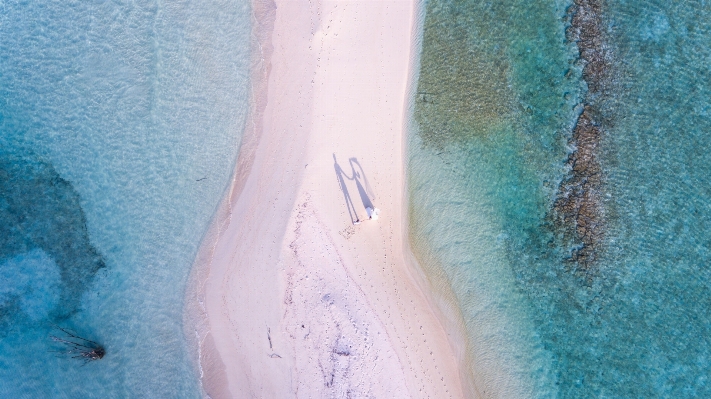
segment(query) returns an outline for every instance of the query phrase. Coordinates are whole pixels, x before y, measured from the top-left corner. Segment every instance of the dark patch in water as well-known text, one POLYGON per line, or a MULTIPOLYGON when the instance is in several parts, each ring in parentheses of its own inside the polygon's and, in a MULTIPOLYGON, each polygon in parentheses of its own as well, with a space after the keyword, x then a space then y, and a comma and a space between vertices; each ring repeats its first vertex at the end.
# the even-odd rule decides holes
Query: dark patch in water
POLYGON ((609 49, 604 40, 605 34, 602 29, 602 10, 605 6, 601 0, 575 0, 574 4, 569 11, 571 12, 571 23, 566 33, 569 41, 576 42, 581 58, 584 62, 583 77, 588 86, 588 91, 584 100, 585 103, 592 103, 601 95, 605 94, 611 77, 611 55, 609 49))
POLYGON ((573 251, 572 258, 584 271, 589 271, 597 259, 598 244, 603 234, 603 226, 601 200, 600 193, 602 181, 600 164, 597 158, 597 149, 601 133, 600 128, 593 119, 590 105, 586 105, 576 124, 572 139, 577 148, 569 157, 567 162, 571 169, 570 176, 560 184, 558 196, 554 205, 557 224, 563 227, 567 238, 582 243, 573 251))
POLYGON ((420 61, 420 72, 415 100, 415 117, 418 123, 423 144, 441 150, 449 144, 460 144, 487 134, 490 125, 500 122, 503 116, 509 114, 512 108, 508 99, 511 95, 508 83, 509 65, 507 59, 507 47, 491 41, 488 36, 502 36, 494 34, 488 29, 478 32, 472 29, 471 15, 487 14, 492 22, 506 19, 506 4, 483 5, 475 2, 456 1, 444 3, 428 2, 423 29, 423 48, 420 61))
POLYGON ((570 143, 575 149, 569 156, 567 162, 570 172, 560 185, 554 208, 555 223, 564 233, 564 239, 568 242, 576 244, 571 257, 583 273, 590 275, 597 260, 604 231, 604 223, 601 191, 603 182, 598 155, 599 142, 604 131, 603 125, 605 121, 601 114, 599 104, 606 94, 611 80, 611 55, 604 41, 601 12, 604 4, 598 0, 576 0, 569 10, 571 24, 566 33, 569 41, 576 42, 580 55, 580 61, 584 64, 583 77, 588 86, 588 90, 583 100, 583 110, 576 123, 570 143))
MULTIPOLYGON (((76 311, 82 294, 90 281, 97 271, 106 266, 102 257, 90 242, 86 225, 86 219, 81 207, 79 195, 68 181, 62 179, 49 163, 32 161, 15 156, 0 155, 0 262, 39 247, 53 258, 60 270, 62 291, 59 303, 49 316, 60 319, 66 318, 76 311)), ((0 310, 0 328, 6 325, 7 320, 17 312, 17 306, 9 304, 0 310)))

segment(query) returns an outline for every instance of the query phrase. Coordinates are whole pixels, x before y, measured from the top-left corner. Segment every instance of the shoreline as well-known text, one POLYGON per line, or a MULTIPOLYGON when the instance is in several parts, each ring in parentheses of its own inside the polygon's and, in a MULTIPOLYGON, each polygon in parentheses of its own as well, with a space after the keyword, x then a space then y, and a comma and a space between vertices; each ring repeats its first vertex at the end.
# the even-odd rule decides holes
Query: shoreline
POLYGON ((210 272, 210 265, 213 259, 218 241, 232 220, 234 203, 243 190, 254 160, 255 154, 261 135, 262 119, 266 105, 266 93, 271 66, 271 56, 273 49, 271 37, 274 26, 276 6, 273 0, 256 0, 251 2, 252 11, 250 18, 252 22, 251 36, 250 85, 249 93, 250 99, 249 109, 232 177, 218 206, 208 229, 203 237, 188 278, 186 289, 183 321, 183 328, 188 344, 188 350, 192 359, 203 395, 209 395, 214 398, 229 397, 225 367, 216 349, 210 331, 209 319, 205 305, 205 284, 210 272))
POLYGON ((341 393, 401 397, 463 397, 476 396, 469 383, 464 388, 461 352, 466 346, 464 331, 453 331, 456 308, 440 310, 441 298, 429 290, 429 281, 410 250, 407 228, 406 168, 407 124, 411 111, 409 96, 415 88, 417 16, 422 15, 415 1, 364 2, 352 3, 279 1, 252 4, 255 21, 252 106, 233 180, 205 236, 191 273, 186 295, 185 330, 198 366, 203 392, 211 397, 307 397, 341 393), (373 204, 382 210, 380 220, 351 224, 365 218, 365 207, 373 204))
POLYGON ((404 193, 402 206, 403 214, 403 253, 410 268, 414 271, 411 275, 417 282, 431 307, 432 312, 436 314, 448 335, 449 342, 458 366, 458 373, 464 397, 469 398, 483 397, 480 389, 482 377, 475 372, 475 361, 472 355, 471 341, 467 333, 463 314, 450 282, 438 260, 430 256, 428 249, 417 248, 416 241, 411 235, 410 225, 411 221, 409 201, 409 179, 408 175, 410 155, 408 150, 412 136, 418 129, 414 116, 420 69, 420 58, 422 50, 426 9, 422 0, 415 0, 414 20, 412 26, 411 51, 407 92, 405 100, 406 106, 404 117, 403 148, 404 193))

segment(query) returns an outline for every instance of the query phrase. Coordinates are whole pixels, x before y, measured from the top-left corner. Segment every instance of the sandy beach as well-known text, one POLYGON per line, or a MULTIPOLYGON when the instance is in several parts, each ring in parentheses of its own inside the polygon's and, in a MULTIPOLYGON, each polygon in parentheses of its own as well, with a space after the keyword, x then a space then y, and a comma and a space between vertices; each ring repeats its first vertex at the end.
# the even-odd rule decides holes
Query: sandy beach
POLYGON ((255 56, 252 116, 246 132, 233 184, 203 243, 193 271, 187 299, 188 333, 195 339, 203 389, 209 397, 312 398, 333 397, 376 398, 457 398, 474 395, 459 375, 464 344, 459 330, 453 329, 436 303, 408 248, 405 185, 405 129, 415 47, 417 4, 413 1, 282 1, 255 4, 255 56), (366 207, 379 208, 379 220, 368 220, 366 207))

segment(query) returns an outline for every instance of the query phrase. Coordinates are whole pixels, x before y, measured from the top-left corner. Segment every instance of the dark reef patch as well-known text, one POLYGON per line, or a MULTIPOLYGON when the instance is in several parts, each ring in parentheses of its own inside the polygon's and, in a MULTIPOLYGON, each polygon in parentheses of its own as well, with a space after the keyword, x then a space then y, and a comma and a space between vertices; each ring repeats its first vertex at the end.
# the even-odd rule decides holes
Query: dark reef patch
POLYGON ((592 272, 600 250, 600 245, 604 232, 604 222, 601 191, 603 183, 600 163, 598 159, 599 145, 607 119, 602 116, 601 105, 612 82, 611 53, 605 42, 605 34, 602 23, 603 2, 598 0, 576 0, 569 10, 570 25, 566 33, 567 39, 577 44, 580 56, 579 60, 583 65, 582 77, 589 88, 582 101, 582 111, 578 118, 569 143, 575 149, 569 156, 567 161, 570 171, 560 185, 554 205, 553 214, 555 224, 558 229, 563 231, 564 240, 575 247, 570 259, 578 265, 578 271, 588 275, 592 272))
MULTIPOLYGON (((61 294, 57 306, 51 311, 50 316, 59 319, 66 318, 76 311, 80 303, 81 295, 96 272, 106 266, 103 258, 90 242, 86 225, 86 219, 80 203, 80 197, 69 182, 61 178, 51 164, 16 156, 0 154, 0 264, 10 258, 40 248, 53 259, 59 269, 61 278, 61 294)), ((0 312, 0 327, 5 326, 8 319, 17 312, 17 306, 12 306, 13 301, 8 301, 0 312)))
POLYGON ((580 54, 580 59, 584 62, 583 77, 588 86, 588 91, 584 101, 588 103, 593 103, 601 95, 605 94, 611 80, 612 64, 610 51, 604 40, 606 35, 603 30, 602 11, 604 5, 601 0, 575 0, 573 6, 569 9, 570 17, 570 25, 566 33, 568 40, 576 43, 580 54))
POLYGON ((597 259, 598 244, 603 235, 603 226, 601 200, 600 193, 602 182, 600 165, 596 155, 601 133, 600 126, 596 124, 592 116, 591 106, 585 105, 582 113, 577 121, 572 140, 577 148, 570 155, 567 162, 571 169, 569 176, 561 184, 554 206, 557 225, 562 227, 568 240, 573 240, 581 244, 573 251, 572 258, 584 271, 588 271, 597 259))

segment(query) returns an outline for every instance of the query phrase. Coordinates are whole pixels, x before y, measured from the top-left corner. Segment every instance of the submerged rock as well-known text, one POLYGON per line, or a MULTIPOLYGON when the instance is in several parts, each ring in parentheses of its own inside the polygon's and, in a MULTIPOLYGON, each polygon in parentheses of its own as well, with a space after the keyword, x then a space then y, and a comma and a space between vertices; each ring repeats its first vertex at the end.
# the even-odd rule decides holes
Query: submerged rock
POLYGON ((603 177, 599 159, 599 144, 605 130, 604 126, 607 121, 603 116, 600 108, 612 81, 611 52, 605 43, 605 36, 602 25, 602 14, 603 2, 599 0, 576 0, 570 10, 570 25, 566 32, 568 40, 576 43, 579 51, 580 61, 583 65, 583 78, 587 85, 588 90, 582 101, 582 111, 578 118, 569 143, 574 149, 567 160, 570 172, 560 185, 553 211, 555 224, 558 230, 563 231, 564 241, 574 246, 570 259, 578 265, 578 271, 588 275, 593 272, 593 266, 599 257, 600 245, 604 232, 604 210, 602 204, 603 177))

